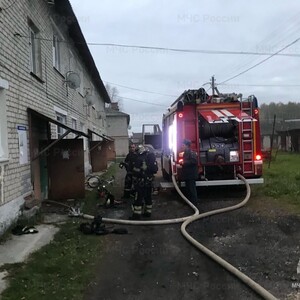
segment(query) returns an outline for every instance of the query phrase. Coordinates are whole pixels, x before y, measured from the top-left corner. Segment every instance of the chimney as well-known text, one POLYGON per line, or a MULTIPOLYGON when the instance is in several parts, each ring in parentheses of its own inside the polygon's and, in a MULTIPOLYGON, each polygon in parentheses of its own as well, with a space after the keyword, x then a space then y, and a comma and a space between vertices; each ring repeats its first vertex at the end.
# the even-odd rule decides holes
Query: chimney
POLYGON ((111 109, 118 111, 119 111, 119 109, 118 102, 112 102, 111 105, 111 109))

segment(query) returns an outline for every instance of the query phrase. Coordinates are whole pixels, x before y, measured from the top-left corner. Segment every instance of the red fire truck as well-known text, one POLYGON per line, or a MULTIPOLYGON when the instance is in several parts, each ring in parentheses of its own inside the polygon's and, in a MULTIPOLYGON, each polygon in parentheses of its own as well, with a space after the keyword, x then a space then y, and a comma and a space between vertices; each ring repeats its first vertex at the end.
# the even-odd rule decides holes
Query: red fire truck
POLYGON ((166 179, 170 179, 171 175, 175 173, 177 181, 181 181, 181 170, 180 161, 183 155, 182 144, 183 140, 187 139, 191 141, 191 149, 198 154, 198 171, 199 177, 197 183, 198 186, 205 185, 221 185, 242 184, 241 180, 237 179, 237 174, 240 174, 247 178, 249 183, 263 183, 262 170, 261 142, 258 105, 256 97, 252 95, 246 99, 242 99, 242 94, 224 94, 208 95, 204 89, 200 88, 199 90, 187 90, 170 106, 167 113, 163 115, 162 130, 162 157, 161 161, 163 176, 166 179))

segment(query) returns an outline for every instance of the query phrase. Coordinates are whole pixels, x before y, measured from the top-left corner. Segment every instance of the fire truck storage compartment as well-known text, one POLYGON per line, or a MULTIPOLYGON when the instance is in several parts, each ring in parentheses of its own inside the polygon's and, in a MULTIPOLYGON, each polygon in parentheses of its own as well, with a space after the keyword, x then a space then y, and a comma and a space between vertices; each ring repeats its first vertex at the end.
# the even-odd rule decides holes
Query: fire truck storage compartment
POLYGON ((226 123, 210 123, 205 120, 202 116, 199 116, 199 131, 200 153, 200 161, 202 165, 209 164, 213 164, 230 163, 230 151, 239 151, 238 134, 238 123, 234 120, 230 120, 226 123))
POLYGON ((221 165, 223 166, 217 165, 210 165, 208 166, 204 166, 204 173, 205 179, 210 180, 219 180, 234 179, 235 177, 235 172, 234 165, 221 165))

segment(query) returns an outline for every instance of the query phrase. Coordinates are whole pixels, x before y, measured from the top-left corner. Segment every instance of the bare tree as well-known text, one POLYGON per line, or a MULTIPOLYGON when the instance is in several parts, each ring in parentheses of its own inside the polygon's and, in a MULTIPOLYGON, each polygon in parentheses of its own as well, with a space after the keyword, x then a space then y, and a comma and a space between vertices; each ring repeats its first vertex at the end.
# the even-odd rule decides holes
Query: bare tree
POLYGON ((105 86, 105 87, 110 98, 112 102, 117 102, 118 104, 119 110, 121 111, 123 110, 123 106, 122 99, 119 95, 119 91, 116 87, 112 86, 111 85, 107 83, 105 86))

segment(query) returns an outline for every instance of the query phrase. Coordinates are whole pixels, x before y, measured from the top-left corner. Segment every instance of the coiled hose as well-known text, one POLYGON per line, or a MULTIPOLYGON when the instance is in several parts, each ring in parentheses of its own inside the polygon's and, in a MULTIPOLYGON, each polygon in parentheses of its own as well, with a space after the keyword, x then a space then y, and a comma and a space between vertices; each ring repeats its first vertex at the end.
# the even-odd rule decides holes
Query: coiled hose
MULTIPOLYGON (((247 191, 246 195, 243 201, 237 204, 232 206, 214 210, 205 213, 199 214, 199 210, 185 197, 178 186, 174 175, 172 175, 172 180, 175 188, 181 197, 195 212, 194 214, 186 217, 163 220, 137 221, 127 220, 123 220, 107 218, 102 218, 102 221, 106 223, 122 224, 127 225, 162 225, 179 223, 184 222, 181 226, 181 232, 186 239, 197 248, 234 275, 248 286, 259 295, 263 298, 269 300, 276 300, 277 298, 253 280, 233 266, 210 250, 201 244, 189 235, 186 230, 186 227, 193 222, 200 219, 210 216, 226 212, 232 211, 238 209, 242 207, 247 203, 250 198, 251 192, 250 185, 242 175, 237 176, 245 183, 247 191)), ((82 214, 82 217, 88 219, 94 219, 94 216, 85 214, 82 214)))

